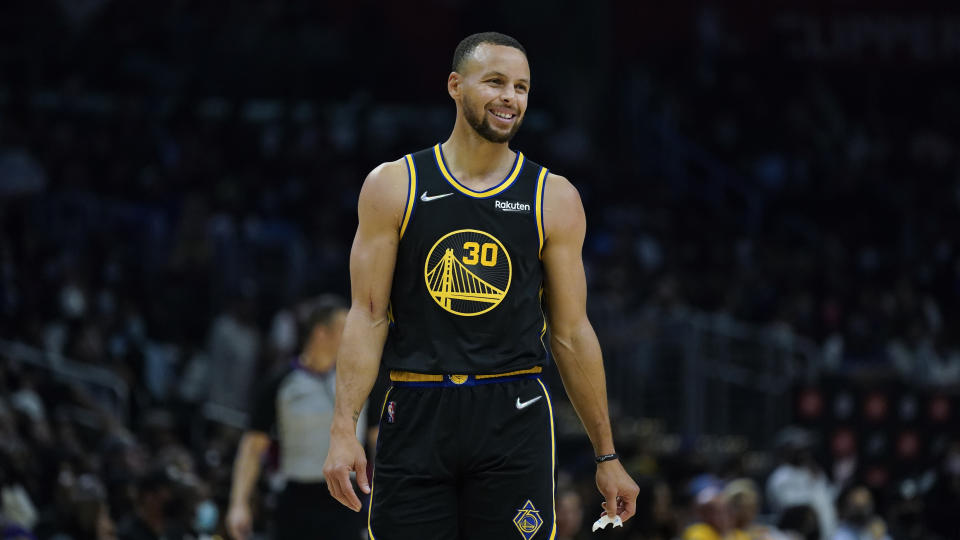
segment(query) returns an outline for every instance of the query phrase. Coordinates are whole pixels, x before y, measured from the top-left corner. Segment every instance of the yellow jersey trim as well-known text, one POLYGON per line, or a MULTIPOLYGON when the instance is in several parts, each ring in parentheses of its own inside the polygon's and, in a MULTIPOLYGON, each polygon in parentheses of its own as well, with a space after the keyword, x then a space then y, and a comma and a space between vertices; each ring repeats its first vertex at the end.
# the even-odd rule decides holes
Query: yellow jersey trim
POLYGON ((556 449, 555 436, 554 415, 550 396, 543 382, 539 378, 537 381, 543 389, 548 408, 550 422, 551 454, 552 472, 551 477, 553 484, 552 495, 553 493, 553 522, 549 540, 554 540, 556 536, 556 449))
POLYGON ((446 167, 442 152, 441 146, 438 142, 434 147, 434 154, 439 169, 441 173, 451 186, 463 194, 475 198, 485 198, 494 196, 508 189, 516 180, 523 166, 525 159, 522 153, 518 151, 516 160, 513 168, 510 174, 499 184, 489 189, 482 191, 474 191, 464 186, 450 173, 446 167))
POLYGON ((537 184, 535 200, 535 210, 538 234, 539 242, 538 257, 542 258, 542 251, 544 244, 545 234, 543 218, 543 198, 545 183, 545 179, 549 170, 545 167, 542 167, 537 180, 537 184))
POLYGON ((390 380, 396 382, 442 382, 444 375, 424 374, 397 370, 391 370, 390 375, 390 380))
MULTIPOLYGON (((376 470, 374 468, 371 480, 370 503, 368 507, 368 515, 367 526, 370 540, 376 540, 375 536, 373 533, 371 523, 372 512, 374 497, 373 495, 374 491, 375 476, 376 470)), ((388 388, 383 401, 380 418, 381 420, 388 402, 388 398, 393 388, 388 388)))
POLYGON ((547 330, 547 324, 546 317, 543 311, 543 299, 544 289, 542 283, 539 289, 538 297, 539 307, 543 321, 542 327, 540 335, 541 341, 544 347, 546 351, 546 344, 542 342, 547 330))
POLYGON ((489 379, 493 378, 513 376, 529 374, 540 373, 542 372, 542 366, 535 366, 535 367, 523 370, 514 371, 505 373, 491 374, 479 375, 475 375, 475 379, 489 379))
MULTIPOLYGON (((390 370, 390 380, 396 382, 442 382, 445 376, 441 374, 427 374, 396 370, 390 370)), ((530 374, 541 373, 544 369, 540 366, 536 366, 531 368, 504 373, 491 374, 471 375, 476 379, 492 379, 496 378, 530 374)))
POLYGON ((400 229, 400 238, 402 238, 406 229, 412 214, 416 199, 417 183, 417 177, 416 170, 411 154, 406 154, 405 159, 407 164, 408 174, 408 193, 407 200, 400 229))

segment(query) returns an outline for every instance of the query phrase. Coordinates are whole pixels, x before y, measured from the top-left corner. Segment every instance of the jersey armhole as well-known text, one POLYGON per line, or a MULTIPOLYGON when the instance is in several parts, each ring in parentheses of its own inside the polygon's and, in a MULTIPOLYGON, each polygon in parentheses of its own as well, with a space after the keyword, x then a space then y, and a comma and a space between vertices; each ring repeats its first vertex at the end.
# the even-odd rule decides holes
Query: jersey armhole
POLYGON ((545 181, 548 171, 547 167, 542 167, 538 176, 536 184, 535 207, 535 212, 539 244, 538 251, 538 257, 542 259, 542 252, 544 245, 545 237, 545 233, 543 217, 543 199, 544 195, 545 181))
POLYGON ((404 210, 403 217, 400 229, 400 238, 402 239, 416 205, 417 177, 416 168, 412 156, 408 154, 404 156, 406 162, 408 175, 408 187, 406 204, 404 210))

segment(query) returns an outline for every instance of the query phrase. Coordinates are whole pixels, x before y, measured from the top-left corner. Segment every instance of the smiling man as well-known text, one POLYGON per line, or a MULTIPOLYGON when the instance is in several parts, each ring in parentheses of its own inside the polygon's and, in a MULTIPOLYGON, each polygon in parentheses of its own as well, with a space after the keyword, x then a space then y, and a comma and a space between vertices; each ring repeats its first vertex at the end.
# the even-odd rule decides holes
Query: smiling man
POLYGON ((586 221, 578 193, 568 180, 527 159, 507 144, 522 124, 532 83, 525 49, 510 36, 491 32, 468 36, 457 46, 446 87, 458 110, 453 132, 445 142, 377 167, 368 176, 359 196, 359 224, 351 254, 352 303, 339 352, 335 415, 324 473, 332 496, 358 512, 362 507, 349 476, 354 471, 361 491, 372 494, 367 527, 373 540, 555 538, 555 456, 552 400, 540 375, 547 362, 546 335, 568 394, 586 428, 597 456, 596 480, 609 517, 625 520, 633 516, 638 488, 621 466, 612 441, 600 347, 586 314, 586 287, 581 253, 586 221), (393 382, 382 406, 379 441, 372 484, 366 483, 366 456, 355 435, 356 421, 376 378, 381 358, 393 382))

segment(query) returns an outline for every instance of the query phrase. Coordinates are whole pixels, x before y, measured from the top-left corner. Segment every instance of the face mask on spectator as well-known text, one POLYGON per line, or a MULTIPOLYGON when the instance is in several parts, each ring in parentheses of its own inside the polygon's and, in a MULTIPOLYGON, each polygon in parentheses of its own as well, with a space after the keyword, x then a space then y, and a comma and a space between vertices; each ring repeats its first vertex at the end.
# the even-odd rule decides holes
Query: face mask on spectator
POLYGON ((219 511, 216 505, 208 499, 198 503, 195 511, 194 526, 195 532, 204 533, 212 533, 217 525, 219 517, 219 511))

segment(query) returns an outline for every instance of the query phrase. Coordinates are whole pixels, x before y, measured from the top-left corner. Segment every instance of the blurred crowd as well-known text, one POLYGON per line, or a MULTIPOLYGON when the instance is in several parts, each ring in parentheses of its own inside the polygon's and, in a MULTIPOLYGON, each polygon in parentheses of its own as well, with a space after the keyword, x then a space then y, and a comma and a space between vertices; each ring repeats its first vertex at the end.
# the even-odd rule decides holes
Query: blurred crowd
POLYGON ((869 66, 806 68, 797 74, 794 67, 771 61, 761 71, 748 64, 701 59, 699 67, 673 75, 665 107, 670 124, 708 149, 715 158, 751 179, 751 194, 762 208, 747 229, 750 235, 697 222, 692 229, 707 234, 702 257, 715 262, 698 298, 745 320, 786 322, 798 333, 815 338, 823 347, 827 367, 891 369, 900 377, 927 384, 955 384, 960 374, 960 270, 958 142, 951 127, 960 117, 960 104, 944 79, 936 73, 892 74, 869 66))
MULTIPOLYGON (((0 538, 183 538, 221 535, 232 460, 253 381, 297 350, 296 303, 322 291, 346 292, 357 193, 366 170, 444 138, 454 116, 441 91, 447 50, 434 71, 421 62, 402 76, 390 57, 446 43, 443 31, 386 50, 347 31, 364 23, 360 7, 341 7, 337 25, 304 2, 247 2, 253 18, 188 2, 148 3, 142 12, 105 0, 85 3, 89 11, 50 1, 2 7, 0 65, 10 76, 0 80, 0 371, 0 538), (48 366, 64 364, 105 370, 130 390, 123 399, 48 366), (331 49, 361 53, 394 81, 415 81, 396 92, 331 49), (36 362, 20 361, 10 345, 25 345, 36 362), (250 20, 285 30, 265 36, 250 20), (220 62, 233 45, 239 47, 233 62, 220 62), (233 22, 212 33, 220 14, 233 22)), ((758 53, 733 59, 697 48, 656 58, 622 59, 621 72, 599 75, 600 88, 566 87, 558 74, 535 93, 517 144, 529 157, 572 179, 584 197, 589 223, 585 257, 597 334, 618 351, 642 350, 652 336, 636 333, 636 321, 654 314, 706 312, 788 332, 816 343, 816 372, 906 381, 920 388, 956 389, 960 376, 960 171, 954 125, 960 125, 960 99, 937 70, 885 71, 859 66, 801 68, 758 53), (595 104, 607 100, 600 116, 567 112, 566 90, 595 104)), ((825 442, 771 434, 765 447, 722 454, 698 452, 692 443, 670 451, 626 433, 621 453, 644 487, 636 519, 612 535, 627 538, 818 538, 960 538, 953 515, 960 489, 960 449, 956 440, 930 454, 916 478, 893 480, 887 490, 866 489, 856 470, 839 476, 823 455, 825 442)), ((558 537, 585 538, 598 510, 588 445, 575 434, 561 445, 558 537)), ((275 487, 266 475, 257 519, 268 524, 275 487)), ((566 73, 555 59, 533 59, 534 72, 566 73)), ((451 4, 433 20, 467 11, 451 4)))

